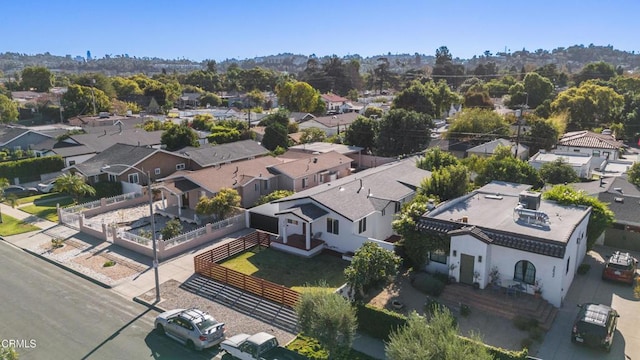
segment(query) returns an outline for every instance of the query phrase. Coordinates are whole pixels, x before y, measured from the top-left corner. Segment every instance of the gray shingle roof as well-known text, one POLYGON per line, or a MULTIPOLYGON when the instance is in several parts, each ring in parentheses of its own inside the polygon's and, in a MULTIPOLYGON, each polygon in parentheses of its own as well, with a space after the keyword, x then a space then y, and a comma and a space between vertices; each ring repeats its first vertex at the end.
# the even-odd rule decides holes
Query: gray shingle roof
POLYGON ((8 142, 25 133, 29 131, 28 129, 19 128, 7 127, 0 127, 0 145, 3 145, 8 142))
POLYGON ((199 148, 193 148, 191 147, 182 149, 180 153, 190 158, 203 167, 207 167, 226 162, 232 162, 249 158, 263 156, 270 152, 258 143, 252 140, 244 140, 231 143, 199 148))
POLYGON ((294 214, 300 218, 306 221, 310 222, 323 216, 329 213, 328 212, 314 204, 310 203, 306 203, 301 205, 289 208, 274 215, 278 215, 287 213, 294 214))
POLYGON ((102 172, 102 168, 106 165, 110 165, 109 172, 112 173, 120 173, 127 170, 128 166, 115 166, 111 164, 115 164, 134 165, 158 150, 152 148, 135 146, 124 144, 115 144, 99 154, 80 164, 73 165, 76 169, 86 176, 98 175, 102 172))
POLYGON ((101 152, 117 143, 143 147, 160 145, 161 139, 162 131, 158 131, 148 132, 138 128, 128 129, 124 129, 120 132, 117 128, 108 127, 108 129, 103 129, 103 132, 72 135, 69 137, 78 143, 91 147, 97 152, 101 152))

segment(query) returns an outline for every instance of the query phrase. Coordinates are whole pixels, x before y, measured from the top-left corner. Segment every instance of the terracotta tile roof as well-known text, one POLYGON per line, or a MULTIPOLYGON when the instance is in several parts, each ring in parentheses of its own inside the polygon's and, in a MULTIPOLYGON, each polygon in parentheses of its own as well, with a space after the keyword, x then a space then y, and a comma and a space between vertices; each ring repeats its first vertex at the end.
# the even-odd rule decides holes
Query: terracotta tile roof
POLYGON ((321 97, 324 101, 329 102, 345 102, 350 100, 338 95, 330 93, 326 93, 328 94, 322 94, 321 97))
POLYGON ((588 131, 577 131, 575 132, 571 132, 564 134, 558 142, 558 145, 578 147, 609 149, 618 149, 623 146, 623 142, 616 140, 613 136, 609 135, 600 134, 588 131))

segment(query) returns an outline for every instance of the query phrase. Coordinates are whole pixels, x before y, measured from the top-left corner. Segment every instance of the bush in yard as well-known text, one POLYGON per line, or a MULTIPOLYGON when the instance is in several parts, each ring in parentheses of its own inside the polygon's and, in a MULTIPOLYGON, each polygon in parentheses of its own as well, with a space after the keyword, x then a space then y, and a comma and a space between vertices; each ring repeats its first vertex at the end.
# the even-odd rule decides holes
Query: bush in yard
POLYGON ((397 328, 406 324, 406 320, 405 316, 389 310, 377 308, 370 305, 358 305, 357 310, 358 330, 378 339, 387 340, 390 333, 397 328))
POLYGON ((95 183, 94 188, 96 192, 96 197, 101 198, 106 198, 116 196, 122 194, 122 183, 118 181, 118 182, 103 181, 101 182, 95 183))
POLYGON ((425 273, 418 273, 413 282, 413 286, 420 291, 428 295, 435 296, 439 296, 444 289, 445 285, 444 283, 433 276, 429 274, 425 273))
MULTIPOLYGON (((329 293, 321 289, 315 288, 310 288, 305 291, 303 291, 295 308, 298 318, 298 323, 303 334, 315 338, 329 353, 332 358, 336 358, 348 352, 354 339, 357 326, 356 311, 349 301, 340 295, 335 293, 329 293)), ((320 284, 320 288, 327 287, 326 284, 320 284)))
POLYGON ((347 284, 354 290, 356 298, 362 298, 366 292, 374 286, 386 284, 389 280, 397 274, 398 269, 401 259, 391 251, 387 250, 372 242, 365 242, 353 255, 351 263, 344 271, 347 284))
POLYGON ((583 275, 587 273, 590 270, 591 266, 592 265, 588 264, 582 263, 584 264, 579 265, 577 272, 578 274, 583 275))
POLYGON ((162 238, 163 240, 167 240, 172 238, 181 234, 183 227, 179 219, 173 219, 169 221, 168 221, 165 226, 161 231, 162 238))
POLYGON ((530 338, 523 338, 521 342, 521 347, 524 349, 530 349, 533 343, 533 340, 530 338))

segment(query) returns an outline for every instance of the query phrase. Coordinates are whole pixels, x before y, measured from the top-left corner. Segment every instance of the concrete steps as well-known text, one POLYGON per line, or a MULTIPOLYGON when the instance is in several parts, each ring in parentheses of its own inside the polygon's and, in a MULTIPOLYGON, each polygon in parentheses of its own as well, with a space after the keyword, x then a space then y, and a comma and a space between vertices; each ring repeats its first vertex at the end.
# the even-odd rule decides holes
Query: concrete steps
POLYGON ((503 289, 497 290, 486 289, 482 290, 478 289, 473 289, 471 286, 459 284, 452 284, 445 287, 445 289, 438 300, 446 305, 457 308, 461 304, 465 304, 474 309, 491 313, 509 319, 513 319, 518 315, 537 319, 541 328, 546 331, 549 330, 559 310, 543 299, 535 297, 529 294, 522 293, 515 296, 506 294, 503 289))

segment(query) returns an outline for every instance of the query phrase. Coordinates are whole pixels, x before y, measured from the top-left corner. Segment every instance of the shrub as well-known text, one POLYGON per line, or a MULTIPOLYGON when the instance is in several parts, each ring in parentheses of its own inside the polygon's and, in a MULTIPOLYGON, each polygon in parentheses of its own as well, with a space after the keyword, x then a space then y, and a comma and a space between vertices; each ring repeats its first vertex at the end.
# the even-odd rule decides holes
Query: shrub
POLYGON ((117 264, 116 263, 116 262, 112 260, 110 260, 106 261, 103 265, 103 267, 111 267, 117 264))
POLYGON ((64 244, 64 239, 58 238, 53 238, 51 239, 52 247, 55 248, 61 248, 64 244))
POLYGON ((444 283, 433 276, 429 274, 424 273, 422 274, 418 274, 413 282, 413 286, 420 291, 428 295, 435 296, 439 296, 444 289, 445 285, 444 283))
POLYGON ((380 339, 387 340, 391 331, 396 329, 406 324, 406 317, 395 312, 374 307, 370 305, 357 305, 357 316, 358 330, 371 336, 380 339))
POLYGON ((94 188, 96 191, 96 197, 101 198, 105 197, 106 198, 116 196, 122 194, 122 183, 118 181, 119 182, 115 182, 104 181, 95 183, 94 188))
POLYGON ((543 338, 545 333, 542 329, 538 327, 534 327, 529 330, 529 334, 530 338, 536 341, 541 342, 541 341, 543 338))
POLYGON ((592 265, 584 263, 580 265, 579 266, 577 272, 578 274, 583 275, 587 273, 590 270, 591 266, 592 265))
POLYGON ((441 281, 442 282, 447 285, 451 284, 451 278, 448 274, 439 272, 435 272, 433 275, 433 277, 441 281))

